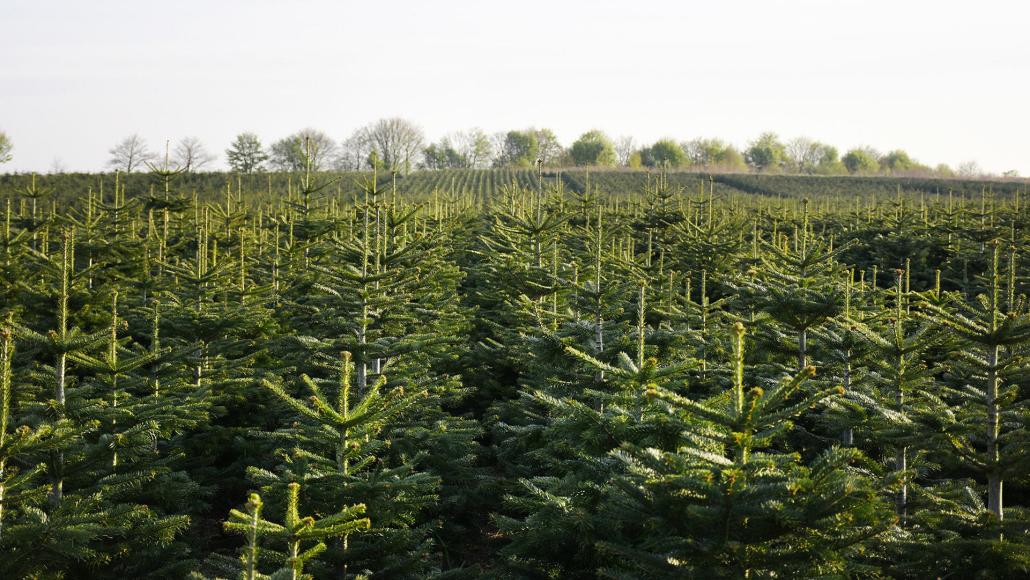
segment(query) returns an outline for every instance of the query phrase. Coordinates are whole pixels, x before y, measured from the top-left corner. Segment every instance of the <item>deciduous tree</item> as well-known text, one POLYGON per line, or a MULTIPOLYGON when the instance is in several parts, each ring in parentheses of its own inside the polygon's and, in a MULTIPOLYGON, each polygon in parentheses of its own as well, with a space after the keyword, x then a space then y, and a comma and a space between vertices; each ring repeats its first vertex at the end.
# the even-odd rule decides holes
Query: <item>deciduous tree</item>
POLYGON ((681 146, 672 139, 662 139, 657 141, 652 145, 641 152, 643 165, 650 167, 661 167, 676 168, 685 165, 687 161, 687 157, 681 146))
POLYGON ((620 166, 629 166, 630 162, 630 158, 637 149, 635 139, 631 136, 621 136, 615 140, 615 148, 617 157, 617 161, 620 166))
POLYGON ((173 164, 187 172, 194 172, 204 167, 215 160, 215 156, 208 152, 203 143, 196 137, 186 137, 179 140, 174 149, 173 154, 173 164))
POLYGON ((495 162, 496 165, 504 167, 531 167, 539 156, 539 145, 535 131, 522 131, 512 130, 504 134, 501 144, 500 154, 495 162))
POLYGON ((238 135, 226 152, 228 163, 234 172, 247 174, 262 171, 264 162, 269 158, 257 135, 253 133, 246 132, 238 135))
POLYGON ((786 158, 786 149, 775 133, 767 132, 751 143, 745 153, 745 158, 749 165, 758 171, 771 171, 780 169, 786 158))
POLYGON ((155 156, 149 149, 145 141, 136 133, 125 138, 109 151, 111 156, 107 165, 113 169, 122 171, 126 173, 131 173, 141 167, 147 162, 153 160, 155 156))
POLYGON ((276 142, 271 147, 270 161, 274 168, 280 171, 304 171, 310 161, 312 171, 320 171, 327 168, 331 161, 335 156, 336 144, 326 133, 310 128, 306 128, 276 142))
POLYGON ((13 157, 12 153, 13 149, 13 145, 8 135, 4 132, 0 130, 0 164, 9 162, 13 157))
POLYGON ((873 149, 866 147, 850 149, 842 159, 844 165, 851 174, 865 174, 874 173, 880 170, 879 158, 879 154, 873 149))
POLYGON ((536 136, 538 147, 538 157, 544 166, 554 166, 560 164, 564 153, 564 149, 554 133, 550 129, 544 128, 532 130, 536 136))
POLYGON ((883 169, 890 173, 899 173, 913 170, 919 166, 904 150, 899 149, 895 149, 886 154, 880 159, 880 163, 883 169))
POLYGON ((585 133, 574 142, 570 150, 570 155, 574 164, 580 166, 614 166, 617 162, 615 147, 609 138, 601 130, 592 130, 585 133))
POLYGON ((410 121, 397 117, 381 119, 367 126, 362 130, 364 137, 376 153, 378 160, 382 162, 386 169, 407 173, 416 167, 425 142, 425 138, 422 129, 410 121))

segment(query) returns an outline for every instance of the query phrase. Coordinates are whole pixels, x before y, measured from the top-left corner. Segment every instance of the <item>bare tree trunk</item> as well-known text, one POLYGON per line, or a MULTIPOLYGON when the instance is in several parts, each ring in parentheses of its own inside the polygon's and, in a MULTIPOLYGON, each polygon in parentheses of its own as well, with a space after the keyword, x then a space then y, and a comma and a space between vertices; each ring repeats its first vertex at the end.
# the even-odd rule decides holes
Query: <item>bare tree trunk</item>
POLYGON ((195 386, 198 390, 200 388, 202 383, 203 367, 203 352, 202 348, 199 348, 194 351, 194 356, 198 358, 194 371, 195 386))
MULTIPOLYGON (((849 392, 851 388, 851 366, 850 362, 851 352, 849 349, 846 354, 847 358, 847 362, 845 364, 843 380, 843 387, 845 392, 849 392)), ((854 428, 850 426, 844 429, 841 439, 844 446, 853 446, 854 442, 854 428)))
MULTIPOLYGON (((903 480, 901 488, 896 498, 896 512, 903 525, 907 519, 907 506, 908 490, 907 481, 903 480)), ((896 454, 896 468, 899 472, 907 470, 907 447, 901 447, 896 454)))
MULTIPOLYGON (((896 512, 903 525, 907 518, 907 503, 908 493, 907 478, 903 475, 901 488, 896 498, 896 512)), ((896 470, 900 472, 907 470, 907 447, 903 446, 896 451, 896 470)), ((900 375, 899 375, 896 394, 898 411, 903 414, 905 413, 905 398, 902 388, 900 375)), ((899 366, 899 374, 904 367, 905 363, 904 356, 902 354, 897 362, 899 366)))
POLYGON ((56 382, 55 391, 55 398, 59 405, 64 405, 66 400, 65 390, 66 382, 66 365, 67 357, 66 353, 61 353, 58 358, 57 365, 55 371, 56 382))
POLYGON ((999 411, 997 402, 999 378, 997 372, 997 368, 999 357, 999 348, 996 344, 990 350, 988 358, 989 370, 988 370, 986 399, 987 411, 988 499, 988 509, 997 517, 999 521, 1003 520, 1003 483, 1000 471, 1000 452, 998 446, 1000 431, 999 411))
MULTIPOLYGON (((0 483, 0 540, 2 540, 3 532, 3 509, 4 505, 5 489, 4 485, 0 483)), ((5 462, 2 460, 0 460, 0 482, 2 482, 3 480, 5 469, 5 462)))
POLYGON ((803 370, 808 366, 807 357, 807 328, 800 331, 798 339, 798 356, 799 370, 803 370))
POLYGON ((299 580, 298 566, 299 550, 299 541, 291 541, 289 545, 290 546, 289 551, 290 579, 293 580, 299 580))
MULTIPOLYGON (((359 395, 363 396, 367 391, 367 370, 366 357, 367 353, 365 349, 367 342, 367 331, 364 321, 358 329, 358 342, 360 346, 360 359, 356 367, 356 379, 359 395)), ((367 305, 363 313, 363 320, 367 319, 367 305)))
MULTIPOLYGON (((52 457, 55 468, 55 473, 51 474, 51 483, 52 485, 49 497, 50 503, 55 506, 59 504, 63 497, 63 462, 64 456, 63 451, 56 451, 52 457)), ((66 399, 65 389, 66 385, 66 368, 67 354, 62 352, 58 357, 55 372, 56 381, 55 390, 55 398, 60 406, 64 406, 66 399)))

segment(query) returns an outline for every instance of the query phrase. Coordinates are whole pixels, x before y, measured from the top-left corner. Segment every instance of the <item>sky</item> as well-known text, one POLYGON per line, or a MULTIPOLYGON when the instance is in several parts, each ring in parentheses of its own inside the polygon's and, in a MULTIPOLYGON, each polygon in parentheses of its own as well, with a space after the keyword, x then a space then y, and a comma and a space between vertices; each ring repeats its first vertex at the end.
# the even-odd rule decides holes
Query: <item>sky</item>
POLYGON ((1030 35, 1030 3, 1024 1, 780 0, 635 1, 583 0, 457 1, 175 0, 0 0, 0 127, 14 143, 14 158, 1 171, 101 170, 109 157, 108 150, 124 137, 137 132, 156 151, 182 137, 197 136, 219 157, 216 167, 224 167, 224 149, 240 131, 255 132, 267 143, 309 126, 340 140, 377 118, 399 116, 417 123, 433 141, 449 132, 479 127, 490 133, 533 126, 551 128, 566 145, 592 127, 646 144, 660 138, 718 137, 742 147, 763 132, 773 131, 785 139, 804 135, 839 147, 871 146, 881 151, 902 148, 921 163, 958 165, 974 159, 985 171, 1030 173, 1030 35))

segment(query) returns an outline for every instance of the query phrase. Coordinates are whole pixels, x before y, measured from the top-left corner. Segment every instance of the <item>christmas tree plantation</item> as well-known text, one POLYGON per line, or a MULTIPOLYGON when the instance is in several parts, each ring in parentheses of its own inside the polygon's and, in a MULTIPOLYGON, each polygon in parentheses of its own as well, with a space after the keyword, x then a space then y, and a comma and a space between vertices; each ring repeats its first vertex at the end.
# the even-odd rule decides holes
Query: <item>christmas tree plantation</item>
POLYGON ((58 191, 29 176, 0 195, 0 578, 720 578, 891 577, 1014 578, 1030 576, 1030 245, 1030 215, 1020 194, 828 193, 776 198, 715 186, 710 179, 682 186, 654 173, 640 190, 613 190, 539 173, 487 196, 455 190, 399 190, 395 176, 301 173, 276 177, 275 188, 252 193, 231 177, 219 191, 186 191, 175 169, 154 168, 147 184, 101 175, 84 191, 58 191))

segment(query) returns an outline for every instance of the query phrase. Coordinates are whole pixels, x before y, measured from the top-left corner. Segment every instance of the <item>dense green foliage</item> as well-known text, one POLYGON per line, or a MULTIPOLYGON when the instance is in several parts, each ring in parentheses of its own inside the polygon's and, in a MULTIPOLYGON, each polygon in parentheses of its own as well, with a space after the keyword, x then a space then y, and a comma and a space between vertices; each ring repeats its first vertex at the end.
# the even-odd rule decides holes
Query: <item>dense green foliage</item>
POLYGON ((857 148, 848 151, 841 160, 848 171, 854 174, 868 174, 877 172, 880 168, 880 162, 875 151, 868 148, 857 148))
POLYGON ((651 167, 660 167, 673 168, 680 167, 686 164, 687 160, 687 156, 682 147, 674 141, 667 139, 662 139, 641 151, 641 161, 644 166, 651 167))
POLYGON ((604 133, 598 130, 591 130, 579 137, 571 146, 569 150, 569 155, 573 164, 579 166, 615 166, 617 158, 614 145, 604 133))
MULTIPOLYGON (((295 173, 268 175, 187 174, 156 168, 149 174, 0 177, 0 578, 414 578, 437 577, 565 578, 1024 577, 1030 573, 1030 312, 1027 307, 1030 221, 1021 184, 903 179, 602 171, 445 170, 407 174, 316 173, 309 138, 295 173)), ((769 139, 747 154, 752 163, 788 154, 769 139)))

